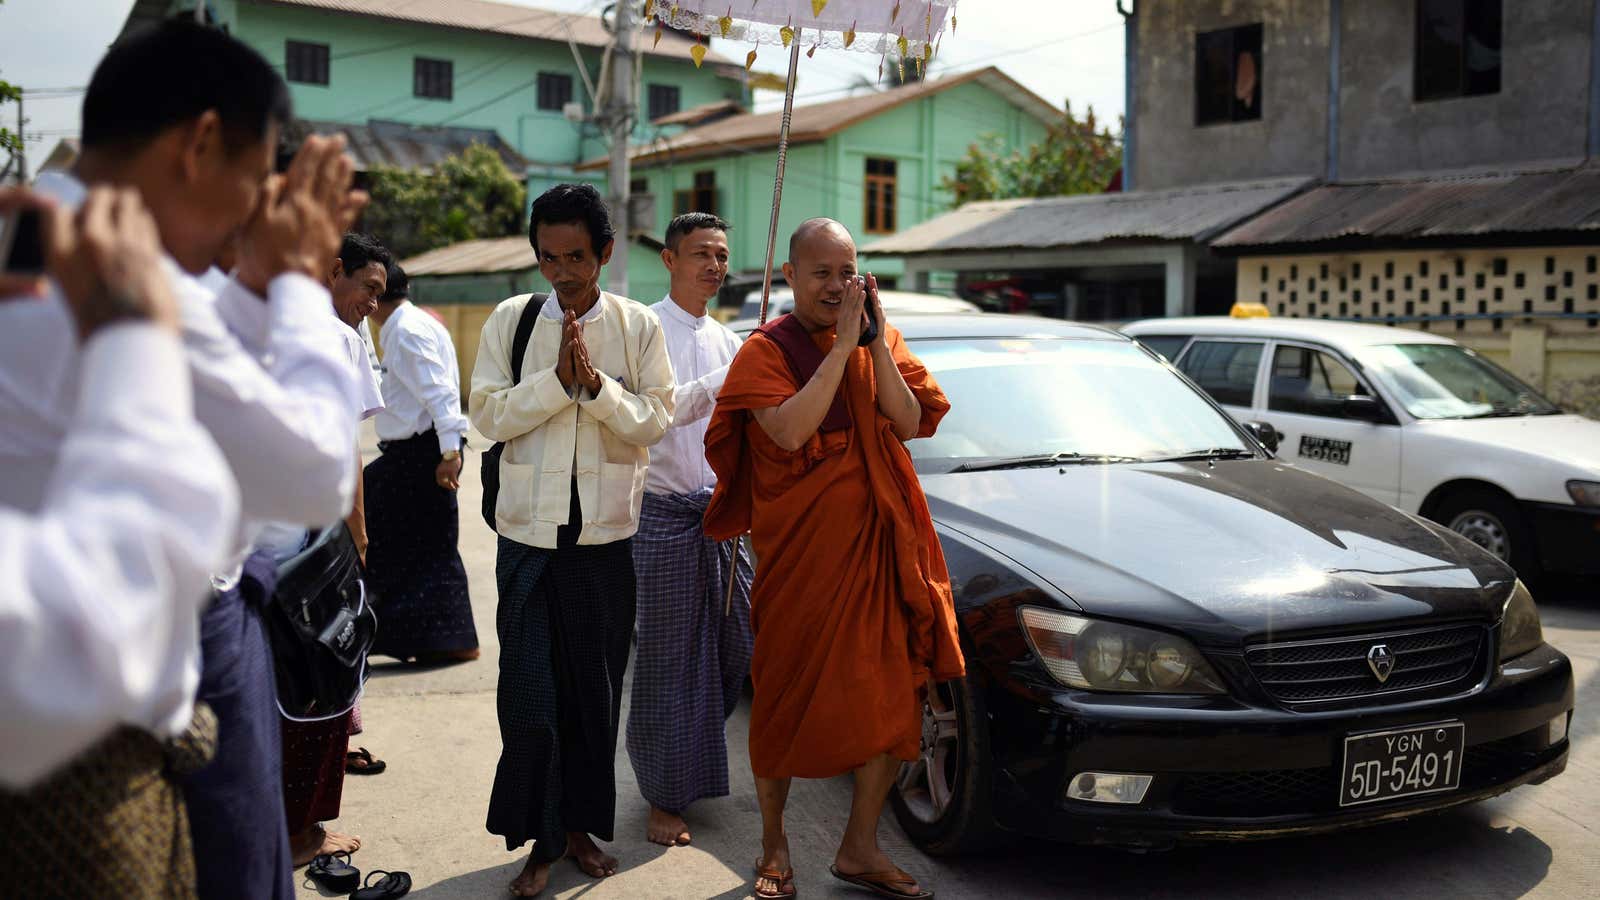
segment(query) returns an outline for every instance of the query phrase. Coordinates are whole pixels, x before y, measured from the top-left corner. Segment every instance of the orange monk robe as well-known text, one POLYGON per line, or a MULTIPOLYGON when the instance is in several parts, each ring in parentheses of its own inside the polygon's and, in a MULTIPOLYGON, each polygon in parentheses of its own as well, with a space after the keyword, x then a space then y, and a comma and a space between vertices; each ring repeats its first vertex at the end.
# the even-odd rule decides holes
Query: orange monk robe
MULTIPOLYGON (((921 695, 930 673, 939 681, 961 677, 964 672, 946 563, 909 454, 878 407, 869 350, 856 349, 840 384, 854 423, 849 429, 814 434, 800 450, 786 452, 771 439, 748 411, 780 405, 801 389, 778 345, 758 332, 746 341, 731 365, 706 437, 707 458, 719 481, 705 517, 706 532, 720 541, 750 531, 758 562, 751 597, 755 644, 751 670, 755 691, 749 732, 753 773, 761 777, 830 777, 855 769, 883 752, 908 761, 919 753, 921 695)), ((886 336, 901 373, 922 407, 917 437, 929 437, 950 406, 947 398, 891 325, 886 336)), ((825 353, 833 345, 833 334, 811 336, 825 353)))

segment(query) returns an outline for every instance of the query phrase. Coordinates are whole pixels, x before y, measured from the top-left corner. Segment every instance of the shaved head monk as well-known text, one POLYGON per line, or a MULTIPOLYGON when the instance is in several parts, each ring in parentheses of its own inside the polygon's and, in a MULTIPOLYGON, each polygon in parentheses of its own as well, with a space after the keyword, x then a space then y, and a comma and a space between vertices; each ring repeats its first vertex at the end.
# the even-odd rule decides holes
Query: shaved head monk
POLYGON ((754 644, 750 753, 763 820, 763 846, 754 893, 761 898, 793 897, 796 889, 782 817, 792 777, 823 778, 854 772, 854 796, 847 826, 831 868, 836 877, 886 897, 927 898, 933 895, 893 864, 876 844, 877 822, 898 767, 919 752, 921 698, 930 682, 964 675, 947 572, 925 499, 903 442, 932 435, 950 403, 884 316, 872 276, 858 277, 855 243, 842 224, 814 218, 795 231, 783 272, 794 293, 794 311, 760 328, 744 343, 731 366, 706 437, 706 453, 718 483, 704 520, 709 535, 722 541, 749 530, 758 561, 751 597, 754 644))

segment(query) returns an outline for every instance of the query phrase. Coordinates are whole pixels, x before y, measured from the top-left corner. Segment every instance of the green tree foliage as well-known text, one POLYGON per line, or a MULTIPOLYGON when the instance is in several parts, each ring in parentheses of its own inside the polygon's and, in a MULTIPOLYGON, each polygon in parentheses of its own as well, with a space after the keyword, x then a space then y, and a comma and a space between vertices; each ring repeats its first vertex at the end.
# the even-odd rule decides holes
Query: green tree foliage
POLYGON ((1060 121, 1052 126, 1044 140, 1024 150, 1006 154, 1000 137, 987 134, 969 146, 966 156, 957 164, 954 176, 943 178, 941 187, 953 197, 953 207, 975 201, 1024 197, 1042 197, 1102 192, 1122 166, 1121 137, 1097 124, 1092 106, 1083 120, 1076 117, 1068 101, 1060 121))
POLYGON ((461 241, 517 235, 525 230, 526 184, 504 164, 497 152, 476 143, 458 155, 447 158, 430 172, 381 167, 369 171, 371 202, 366 211, 364 227, 401 258, 461 241))

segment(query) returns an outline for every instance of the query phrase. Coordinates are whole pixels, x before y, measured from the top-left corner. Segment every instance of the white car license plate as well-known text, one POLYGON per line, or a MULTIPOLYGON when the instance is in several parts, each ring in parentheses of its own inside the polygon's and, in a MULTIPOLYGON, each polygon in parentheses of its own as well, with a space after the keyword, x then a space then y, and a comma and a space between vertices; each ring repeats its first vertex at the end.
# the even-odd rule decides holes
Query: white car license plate
POLYGON ((1459 788, 1464 754, 1464 723, 1446 722, 1413 727, 1350 735, 1345 738, 1339 806, 1351 806, 1410 796, 1450 791, 1459 788))

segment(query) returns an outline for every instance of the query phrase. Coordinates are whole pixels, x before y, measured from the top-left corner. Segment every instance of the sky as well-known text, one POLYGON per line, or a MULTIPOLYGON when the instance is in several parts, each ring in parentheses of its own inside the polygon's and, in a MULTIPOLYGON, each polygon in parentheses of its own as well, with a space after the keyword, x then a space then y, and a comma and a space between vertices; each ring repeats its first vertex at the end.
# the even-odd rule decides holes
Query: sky
MULTIPOLYGON (((1069 100, 1080 114, 1091 104, 1100 119, 1114 126, 1123 109, 1123 31, 1115 0, 962 0, 957 9, 957 31, 946 35, 931 71, 934 77, 993 64, 1054 104, 1069 100)), ((29 91, 26 101, 29 167, 33 170, 60 138, 76 135, 82 92, 100 55, 120 29, 133 0, 0 0, 0 77, 29 91)), ((879 58, 864 53, 824 49, 801 61, 796 103, 805 103, 807 94, 819 95, 815 102, 832 99, 857 76, 876 79, 879 58)), ((567 11, 597 9, 599 0, 500 0, 512 5, 567 11)), ((747 45, 717 40, 712 45, 726 56, 742 60, 747 45)), ((757 109, 763 111, 781 106, 781 93, 757 92, 757 109)), ((757 67, 771 70, 783 56, 765 47, 757 67)), ((15 128, 16 105, 6 103, 0 110, 7 127, 15 128)))

